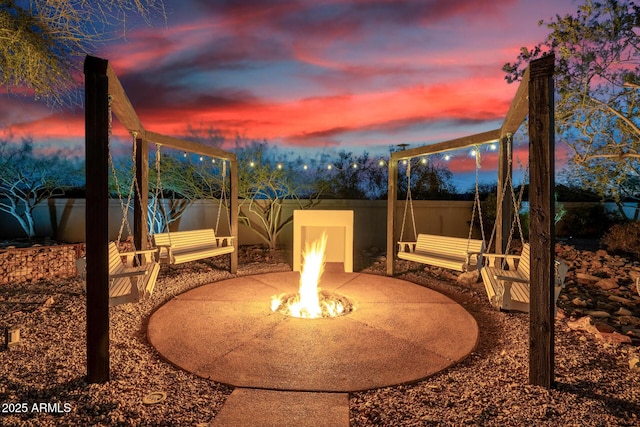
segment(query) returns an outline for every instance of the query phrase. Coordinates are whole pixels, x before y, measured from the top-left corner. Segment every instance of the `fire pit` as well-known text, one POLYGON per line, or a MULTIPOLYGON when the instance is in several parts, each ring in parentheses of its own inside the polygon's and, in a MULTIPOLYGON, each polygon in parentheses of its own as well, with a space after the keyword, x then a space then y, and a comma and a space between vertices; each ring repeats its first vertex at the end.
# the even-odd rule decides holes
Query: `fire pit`
POLYGON ((325 259, 327 236, 324 232, 319 239, 306 246, 303 255, 304 261, 300 277, 299 293, 274 295, 271 299, 271 309, 286 315, 301 318, 314 319, 324 317, 338 317, 349 313, 355 309, 355 305, 345 296, 321 290, 318 285, 325 267, 325 259))
POLYGON ((292 271, 232 278, 200 287, 177 296, 158 309, 149 319, 147 335, 150 342, 166 360, 199 376, 232 386, 275 390, 345 392, 363 390, 411 382, 427 377, 462 360, 475 348, 478 338, 478 327, 472 316, 460 305, 433 290, 390 277, 328 270, 322 274, 321 292, 349 297, 350 301, 357 301, 357 308, 346 315, 311 319, 293 317, 272 311, 269 302, 273 295, 293 295, 299 290, 301 272, 292 271))

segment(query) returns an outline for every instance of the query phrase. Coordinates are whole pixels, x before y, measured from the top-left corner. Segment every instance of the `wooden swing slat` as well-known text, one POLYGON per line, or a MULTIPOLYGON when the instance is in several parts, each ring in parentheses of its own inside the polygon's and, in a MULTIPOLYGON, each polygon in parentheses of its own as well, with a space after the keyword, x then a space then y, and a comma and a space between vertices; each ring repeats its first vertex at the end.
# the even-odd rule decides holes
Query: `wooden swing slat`
POLYGON ((222 255, 234 252, 235 248, 233 244, 233 236, 216 236, 214 229, 204 229, 200 230, 195 230, 161 233, 153 234, 153 240, 154 244, 158 250, 160 263, 169 264, 178 264, 222 255))
POLYGON ((423 234, 418 234, 417 238, 415 242, 398 242, 398 258, 430 265, 460 271, 467 271, 479 268, 482 263, 482 256, 485 248, 482 240, 423 234))

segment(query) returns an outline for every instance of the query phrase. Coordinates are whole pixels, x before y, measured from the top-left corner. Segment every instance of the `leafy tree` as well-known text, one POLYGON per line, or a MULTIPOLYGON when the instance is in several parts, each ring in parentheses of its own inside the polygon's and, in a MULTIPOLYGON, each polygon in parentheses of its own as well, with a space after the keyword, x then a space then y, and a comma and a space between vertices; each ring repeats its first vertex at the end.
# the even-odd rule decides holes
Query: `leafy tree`
POLYGON ((24 90, 38 98, 42 98, 55 105, 63 105, 73 102, 79 102, 78 94, 73 94, 76 87, 74 75, 81 75, 82 60, 86 54, 90 54, 99 43, 115 37, 114 31, 121 26, 124 33, 129 18, 134 15, 141 17, 149 24, 155 15, 164 16, 164 7, 161 0, 122 0, 92 1, 60 0, 56 1, 42 0, 19 1, 15 0, 2 0, 0 4, 0 84, 9 90, 24 94, 24 90))
POLYGON ((428 158, 421 158, 416 162, 412 162, 411 168, 412 194, 413 198, 425 200, 432 199, 448 199, 452 197, 457 190, 451 181, 453 175, 448 169, 445 164, 440 163, 435 155, 428 158))
POLYGON ((636 27, 640 10, 633 2, 612 0, 600 1, 586 0, 573 15, 557 16, 549 22, 539 22, 552 30, 546 39, 531 49, 523 47, 516 62, 505 64, 506 79, 510 82, 518 80, 529 61, 552 51, 556 56, 556 119, 557 131, 567 142, 574 155, 572 160, 574 176, 584 185, 596 189, 603 197, 609 194, 619 203, 624 197, 639 198, 640 190, 630 179, 639 176, 638 160, 640 147, 640 92, 639 88, 640 78, 640 37, 636 27))
POLYGON ((35 237, 35 227, 33 212, 36 206, 51 197, 63 195, 66 188, 77 187, 82 175, 78 165, 58 152, 51 155, 39 156, 33 151, 33 142, 29 139, 24 139, 21 145, 12 144, 8 141, 0 141, 0 210, 8 213, 16 219, 27 237, 31 238, 35 237))
POLYGON ((366 152, 357 156, 350 152, 340 151, 335 159, 326 159, 322 164, 326 163, 328 167, 322 169, 322 178, 325 179, 328 186, 326 196, 339 199, 379 199, 386 196, 387 176, 387 170, 386 163, 380 165, 378 159, 373 158, 366 152))

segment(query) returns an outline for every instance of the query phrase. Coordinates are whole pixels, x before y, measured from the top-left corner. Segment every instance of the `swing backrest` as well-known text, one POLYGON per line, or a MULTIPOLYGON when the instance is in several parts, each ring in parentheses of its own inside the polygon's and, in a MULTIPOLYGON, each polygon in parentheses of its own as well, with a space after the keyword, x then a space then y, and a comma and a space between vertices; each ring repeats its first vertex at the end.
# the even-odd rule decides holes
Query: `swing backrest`
POLYGON ((526 243, 523 246, 516 270, 523 277, 530 277, 530 245, 526 243))
POLYGON ((480 253, 484 251, 484 242, 481 240, 470 239, 455 237, 443 236, 422 234, 418 234, 416 245, 416 252, 422 252, 451 257, 452 256, 463 256, 469 253, 480 253))

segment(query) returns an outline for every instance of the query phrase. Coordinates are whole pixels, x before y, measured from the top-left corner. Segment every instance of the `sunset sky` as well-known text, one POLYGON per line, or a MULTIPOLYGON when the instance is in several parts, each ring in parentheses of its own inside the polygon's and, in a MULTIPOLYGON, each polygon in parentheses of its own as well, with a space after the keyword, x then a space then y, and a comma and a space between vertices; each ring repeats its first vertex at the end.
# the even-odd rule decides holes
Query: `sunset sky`
MULTIPOLYGON (((405 144, 414 147, 499 128, 518 86, 505 83, 502 64, 515 60, 521 46, 532 46, 543 40, 549 29, 537 25, 539 20, 576 12, 577 4, 571 0, 321 0, 243 1, 165 0, 168 22, 157 21, 153 27, 130 22, 125 36, 101 46, 95 55, 110 60, 146 129, 178 137, 191 135, 189 129, 215 129, 231 139, 237 134, 270 142, 281 149, 312 157, 342 150, 387 155, 390 147, 405 144)), ((32 137, 38 145, 61 147, 81 156, 84 151, 84 118, 82 109, 54 111, 31 99, 0 95, 0 137, 32 137)), ((469 172, 472 162, 454 160, 450 169, 469 172)), ((495 160, 488 155, 486 170, 492 169, 495 160)))

